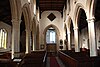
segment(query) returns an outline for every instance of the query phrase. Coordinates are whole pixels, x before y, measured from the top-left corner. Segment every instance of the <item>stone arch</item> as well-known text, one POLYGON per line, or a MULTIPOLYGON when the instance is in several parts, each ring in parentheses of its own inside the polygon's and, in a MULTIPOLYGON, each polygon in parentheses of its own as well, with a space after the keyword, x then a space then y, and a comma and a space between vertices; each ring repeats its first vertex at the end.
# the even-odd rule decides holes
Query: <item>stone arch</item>
POLYGON ((73 22, 73 21, 69 15, 68 19, 67 28, 68 33, 70 33, 70 30, 71 20, 74 28, 75 24, 73 22))
POLYGON ((21 10, 21 4, 20 0, 9 0, 11 9, 11 13, 12 19, 18 19, 18 20, 22 17, 20 16, 21 10))
POLYGON ((30 42, 31 34, 31 27, 33 27, 29 25, 33 25, 29 23, 31 23, 31 16, 30 11, 31 13, 29 6, 30 5, 26 3, 25 5, 24 3, 24 7, 23 5, 21 16, 23 12, 24 19, 25 21, 25 25, 26 31, 25 29, 26 33, 26 53, 30 52, 31 48, 30 42))
MULTIPOLYGON (((77 11, 76 22, 76 29, 78 26, 79 22, 78 22, 80 17, 81 11, 82 10, 84 10, 85 14, 86 14, 85 10, 83 8, 79 8, 78 13, 77 11)), ((86 18, 87 20, 87 15, 86 18)))
POLYGON ((29 6, 29 4, 24 4, 23 9, 22 7, 22 12, 24 16, 26 29, 31 30, 31 27, 33 27, 29 25, 33 25, 29 23, 31 23, 31 15, 30 11, 31 13, 29 6))
POLYGON ((49 25, 45 28, 43 33, 44 35, 44 46, 45 48, 43 49, 46 49, 46 31, 51 27, 52 27, 56 30, 57 34, 57 39, 56 37, 57 41, 57 46, 56 44, 57 51, 59 48, 59 40, 60 32, 58 28, 56 28, 58 27, 52 24, 49 25))
POLYGON ((91 4, 89 5, 91 5, 90 10, 90 15, 89 13, 90 17, 90 18, 94 18, 95 16, 95 12, 96 4, 97 0, 91 0, 91 4))
POLYGON ((86 4, 87 10, 87 19, 94 18, 95 13, 95 9, 96 3, 97 0, 87 0, 86 4))
POLYGON ((91 4, 92 0, 87 0, 86 3, 87 14, 87 18, 89 18, 90 8, 91 10, 91 4))
MULTIPOLYGON (((75 8, 74 17, 74 28, 77 28, 78 27, 78 23, 76 22, 78 22, 78 18, 80 10, 81 9, 83 9, 85 12, 86 14, 86 11, 84 7, 81 3, 77 3, 75 8)), ((87 15, 86 16, 87 18, 87 15)))

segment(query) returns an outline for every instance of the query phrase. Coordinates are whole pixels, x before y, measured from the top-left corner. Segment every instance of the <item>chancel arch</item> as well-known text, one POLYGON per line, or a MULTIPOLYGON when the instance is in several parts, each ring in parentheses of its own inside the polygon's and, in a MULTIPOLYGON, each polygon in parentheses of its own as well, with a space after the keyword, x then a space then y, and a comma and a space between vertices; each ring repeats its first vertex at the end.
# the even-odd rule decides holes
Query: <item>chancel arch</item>
MULTIPOLYGON (((59 30, 55 25, 51 24, 52 25, 48 25, 44 30, 44 34, 43 32, 44 36, 44 45, 46 50, 47 48, 46 47, 48 46, 46 42, 46 34, 49 28, 50 29, 51 28, 55 30, 55 36, 56 36, 54 44, 55 44, 55 50, 56 52, 59 48, 59 37, 60 33, 59 30)), ((48 44, 49 44, 49 43, 48 42, 48 44)))

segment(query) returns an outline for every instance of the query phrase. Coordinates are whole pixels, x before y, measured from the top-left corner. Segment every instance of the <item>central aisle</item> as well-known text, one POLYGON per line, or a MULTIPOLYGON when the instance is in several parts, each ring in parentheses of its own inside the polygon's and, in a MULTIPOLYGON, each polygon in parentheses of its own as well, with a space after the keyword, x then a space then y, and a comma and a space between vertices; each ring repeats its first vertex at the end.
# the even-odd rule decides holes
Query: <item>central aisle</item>
POLYGON ((50 67, 60 67, 56 59, 56 57, 50 57, 50 67))
POLYGON ((61 60, 57 57, 47 57, 47 62, 46 67, 65 67, 61 60))

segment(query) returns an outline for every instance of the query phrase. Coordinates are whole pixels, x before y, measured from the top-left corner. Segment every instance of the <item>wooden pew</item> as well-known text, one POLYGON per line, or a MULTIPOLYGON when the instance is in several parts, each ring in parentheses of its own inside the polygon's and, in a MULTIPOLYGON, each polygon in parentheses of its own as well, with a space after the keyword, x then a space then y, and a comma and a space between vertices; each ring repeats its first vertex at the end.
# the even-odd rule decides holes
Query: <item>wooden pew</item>
POLYGON ((1 53, 0 58, 1 59, 11 59, 11 53, 1 53))
POLYGON ((0 54, 0 67, 18 67, 18 65, 12 61, 11 57, 11 53, 7 52, 3 52, 1 53, 0 54))
POLYGON ((46 59, 47 53, 44 51, 33 51, 33 52, 26 54, 23 58, 19 65, 19 67, 33 67, 31 66, 36 67, 45 67, 46 65, 46 59))
POLYGON ((62 52, 58 52, 58 56, 62 61, 65 65, 67 67, 77 67, 77 61, 69 56, 65 54, 62 52))
MULTIPOLYGON (((66 66, 67 67, 92 67, 91 59, 89 57, 85 56, 78 56, 77 52, 76 54, 72 52, 71 54, 69 53, 68 55, 60 51, 58 53, 59 58, 61 59, 66 66)), ((66 53, 67 53, 67 52, 66 51, 66 53)))
POLYGON ((0 67, 17 67, 19 66, 10 59, 0 59, 0 67))

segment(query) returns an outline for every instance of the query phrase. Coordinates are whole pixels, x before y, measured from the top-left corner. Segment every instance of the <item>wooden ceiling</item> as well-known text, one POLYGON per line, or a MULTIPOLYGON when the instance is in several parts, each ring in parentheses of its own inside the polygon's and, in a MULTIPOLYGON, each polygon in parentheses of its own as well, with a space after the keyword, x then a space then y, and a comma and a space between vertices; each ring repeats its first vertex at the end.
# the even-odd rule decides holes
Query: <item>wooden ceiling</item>
POLYGON ((39 4, 40 10, 41 12, 51 10, 58 11, 62 12, 63 10, 64 5, 66 2, 66 0, 39 0, 39 4))

